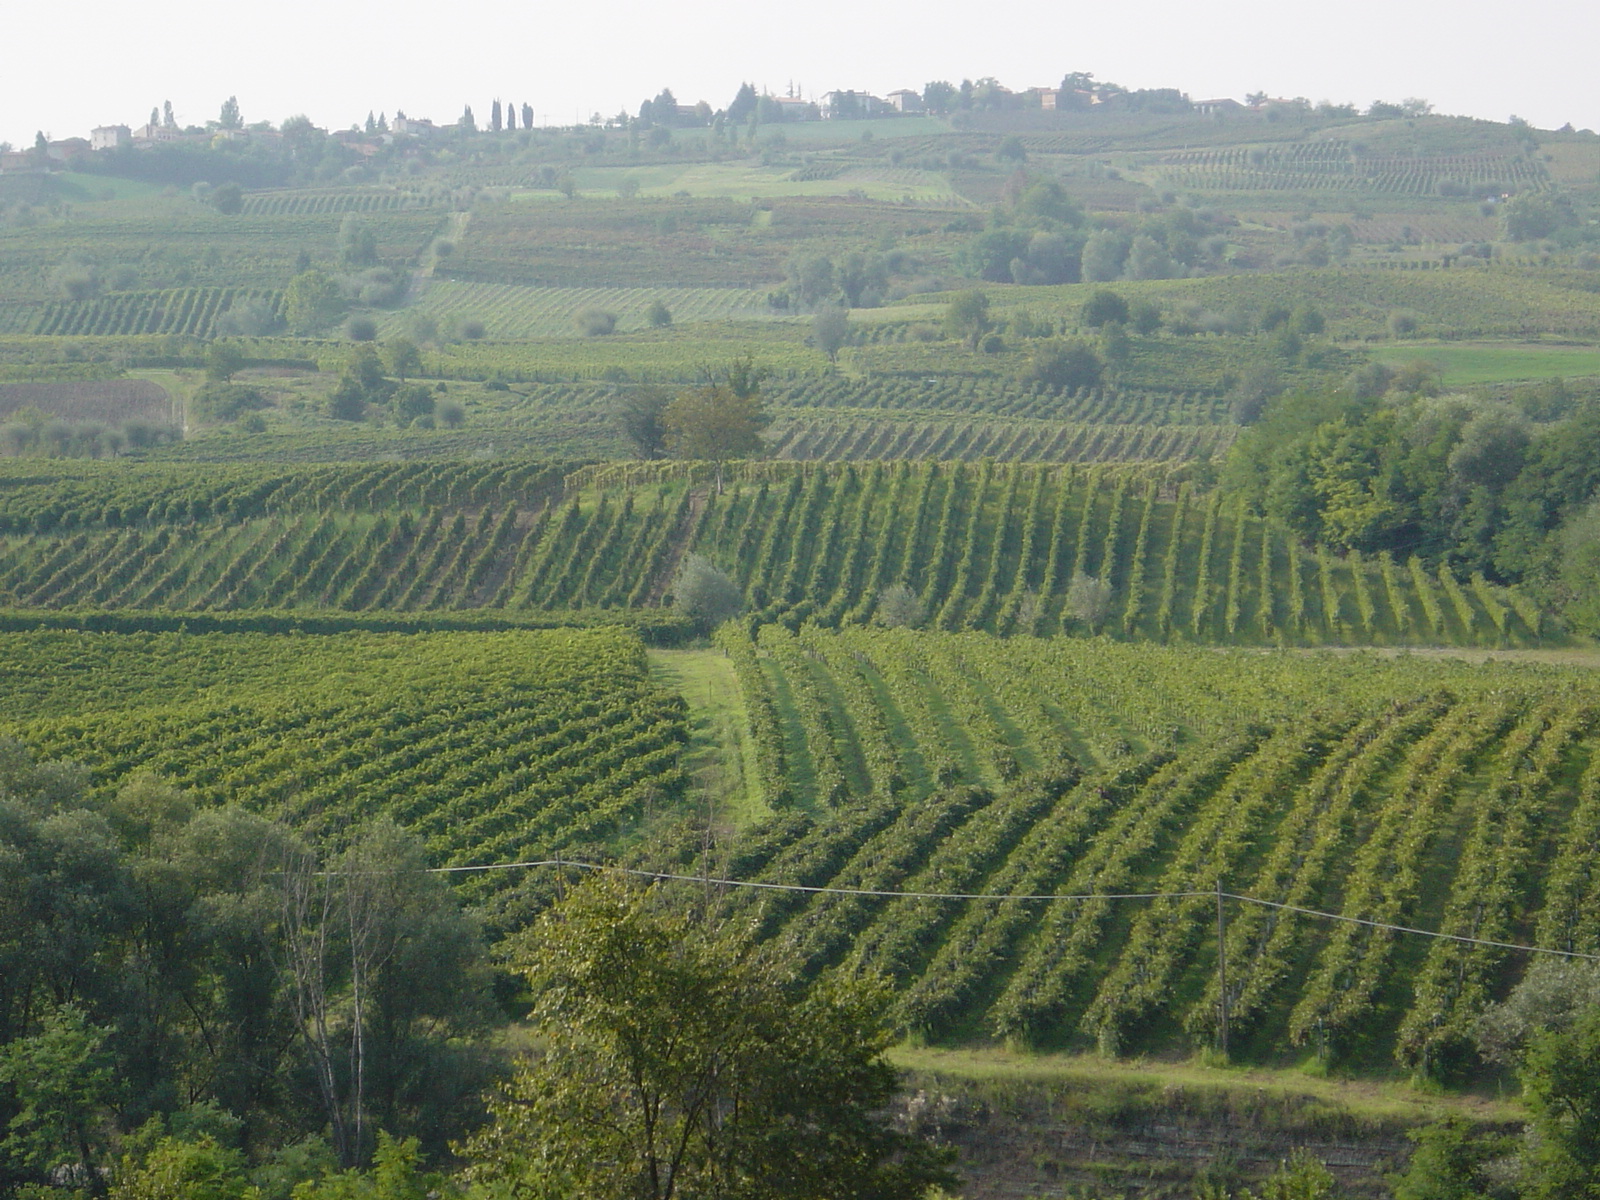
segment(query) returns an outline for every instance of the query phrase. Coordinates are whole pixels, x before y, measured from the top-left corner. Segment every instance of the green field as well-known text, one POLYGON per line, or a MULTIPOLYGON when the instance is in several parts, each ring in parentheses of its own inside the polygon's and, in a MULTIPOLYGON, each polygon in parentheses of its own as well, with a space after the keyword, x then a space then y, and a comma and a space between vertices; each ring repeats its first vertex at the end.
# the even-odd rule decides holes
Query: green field
POLYGON ((1554 378, 1576 378, 1600 375, 1600 350, 1590 347, 1555 345, 1482 343, 1465 345, 1433 342, 1407 343, 1373 350, 1373 358, 1398 366, 1419 360, 1437 364, 1441 369, 1440 383, 1448 387, 1462 387, 1478 384, 1530 381, 1554 378))

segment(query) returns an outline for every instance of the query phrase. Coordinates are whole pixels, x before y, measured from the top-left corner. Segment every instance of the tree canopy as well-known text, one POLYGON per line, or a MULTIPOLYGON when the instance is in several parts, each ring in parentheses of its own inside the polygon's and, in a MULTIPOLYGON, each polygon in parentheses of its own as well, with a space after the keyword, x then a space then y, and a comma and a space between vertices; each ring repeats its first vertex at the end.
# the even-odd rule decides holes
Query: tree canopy
POLYGON ((612 876, 588 881, 536 924, 520 948, 537 1001, 533 1016, 543 1054, 522 1066, 492 1105, 493 1123, 469 1143, 474 1181, 506 1193, 534 1197, 602 1195, 654 1200, 690 1197, 911 1200, 949 1179, 939 1150, 895 1128, 885 1112, 897 1089, 894 1069, 883 1059, 885 993, 873 984, 841 982, 802 987, 789 963, 753 946, 740 930, 718 930, 666 905, 656 892, 612 876))
POLYGON ((762 372, 747 360, 739 360, 719 380, 680 393, 666 407, 661 416, 668 452, 676 458, 709 461, 721 465, 727 461, 758 456, 765 446, 760 434, 768 423, 759 392, 762 372))

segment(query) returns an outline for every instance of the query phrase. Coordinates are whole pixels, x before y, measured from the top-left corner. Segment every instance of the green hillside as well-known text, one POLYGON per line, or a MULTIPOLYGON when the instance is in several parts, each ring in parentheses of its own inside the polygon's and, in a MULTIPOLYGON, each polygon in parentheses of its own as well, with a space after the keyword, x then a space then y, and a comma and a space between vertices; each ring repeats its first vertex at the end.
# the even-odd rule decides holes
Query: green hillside
MULTIPOLYGON (((1209 1046, 1217 1036, 1216 888, 1270 902, 1471 937, 1593 952, 1600 944, 1592 898, 1596 693, 1588 672, 1415 661, 1251 655, 897 632, 768 630, 755 640, 724 636, 750 700, 770 798, 792 814, 727 843, 719 866, 734 878, 848 890, 1009 894, 1199 893, 1164 900, 891 900, 875 895, 777 895, 730 890, 721 903, 760 921, 764 935, 793 941, 812 970, 886 971, 900 984, 899 1019, 927 1039, 997 1038, 1037 1046, 1093 1046, 1127 1055, 1209 1046)), ((1529 959, 1501 949, 1422 939, 1230 900, 1227 914, 1230 1047, 1242 1057, 1270 1062, 1302 1054, 1380 1069, 1387 1058, 1443 1078, 1471 1067, 1474 1018, 1519 978, 1529 959)))
POLYGON ((1245 644, 1530 645, 1555 635, 1537 605, 1518 591, 1410 559, 1313 551, 1233 501, 1159 468, 1052 468, 987 462, 976 465, 759 466, 736 472, 732 488, 718 496, 706 468, 598 466, 565 476, 559 467, 507 462, 457 467, 422 464, 301 470, 183 468, 12 470, 0 518, 0 596, 15 608, 197 611, 504 612, 655 609, 669 602, 675 574, 686 553, 700 554, 732 573, 754 623, 856 625, 887 620, 938 629, 1038 635, 1103 633, 1134 640, 1245 644), (904 594, 893 617, 886 599, 904 594))
MULTIPOLYGON (((678 756, 687 736, 683 700, 651 685, 638 639, 617 629, 528 633, 342 634, 330 637, 230 633, 96 634, 72 632, 0 633, 9 682, 0 709, 0 738, 17 738, 40 758, 73 760, 88 768, 92 785, 107 795, 141 772, 190 790, 202 804, 236 804, 283 821, 313 836, 342 842, 361 821, 387 815, 417 833, 435 865, 465 865, 537 858, 564 848, 603 855, 654 808, 672 802, 685 787, 678 756)), ((463 876, 462 895, 504 928, 526 920, 526 908, 512 918, 522 880, 506 872, 463 876)))
MULTIPOLYGON (((879 977, 902 1061, 966 1063, 959 1088, 923 1074, 901 1117, 1004 1162, 964 1195, 1227 1196, 1312 1142, 1361 1196, 1384 1196, 1423 1109, 1519 1121, 1513 1066, 1481 1036, 1480 1016, 1513 997, 1545 1024, 1589 976, 1535 974, 1530 952, 1600 957, 1600 691, 1593 674, 1600 550, 1600 135, 1432 115, 1421 101, 1354 107, 1267 99, 1203 113, 1169 90, 1011 94, 988 79, 948 90, 937 115, 803 120, 751 87, 739 117, 677 105, 558 131, 488 116, 482 131, 377 117, 336 134, 294 121, 55 159, 7 156, 0 208, 0 1194, 156 1193, 130 1171, 197 1128, 260 1200, 366 1195, 365 1181, 317 1174, 323 1129, 349 1167, 370 1161, 380 1127, 453 1171, 528 1035, 524 962, 537 919, 594 867, 626 866, 673 928, 747 932, 795 990, 879 977), (63 1087, 105 1083, 65 1152, 33 1157, 32 1062, 63 1087), (1158 1087, 1120 1074, 1132 1058, 1221 1083, 1158 1087), (1360 1120, 1299 1096, 1308 1078, 1369 1105, 1360 1120), (1026 1087, 982 1075, 1007 1055, 1026 1060, 1026 1087)), ((1487 1196, 1545 1150, 1488 1145, 1487 1196)), ((451 1181, 399 1182, 400 1142, 380 1150, 393 1194, 453 1196, 451 1181)))

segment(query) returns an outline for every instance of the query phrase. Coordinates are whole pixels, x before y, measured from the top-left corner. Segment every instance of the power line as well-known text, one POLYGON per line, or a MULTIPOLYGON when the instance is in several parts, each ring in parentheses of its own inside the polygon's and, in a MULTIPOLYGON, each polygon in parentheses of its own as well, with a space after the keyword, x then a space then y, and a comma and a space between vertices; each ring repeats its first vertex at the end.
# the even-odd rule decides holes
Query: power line
POLYGON ((607 871, 662 882, 684 882, 723 887, 796 893, 886 899, 1037 903, 1175 899, 1225 899, 1324 920, 1490 948, 1600 962, 1600 955, 1447 933, 1272 901, 1244 894, 1220 890, 1047 894, 914 892, 775 883, 681 874, 558 859, 489 864, 453 866, 428 869, 428 873, 444 874, 473 873, 527 868, 564 867, 590 871, 607 871))

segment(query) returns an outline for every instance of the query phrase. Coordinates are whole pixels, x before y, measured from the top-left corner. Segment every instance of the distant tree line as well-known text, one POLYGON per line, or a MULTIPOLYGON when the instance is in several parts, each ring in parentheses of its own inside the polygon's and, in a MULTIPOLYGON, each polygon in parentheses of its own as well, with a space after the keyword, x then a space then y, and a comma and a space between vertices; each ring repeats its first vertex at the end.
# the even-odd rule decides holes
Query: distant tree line
POLYGON ((1600 633, 1600 602, 1593 583, 1600 575, 1600 391, 1558 380, 1518 387, 1499 397, 1440 395, 1434 370, 1423 363, 1401 368, 1373 362, 1357 371, 1339 392, 1317 395, 1286 394, 1264 403, 1259 420, 1238 440, 1223 469, 1223 483, 1257 510, 1278 520, 1308 541, 1339 551, 1381 552, 1448 564, 1461 576, 1481 571, 1490 580, 1522 583, 1540 595, 1579 633, 1600 633))

